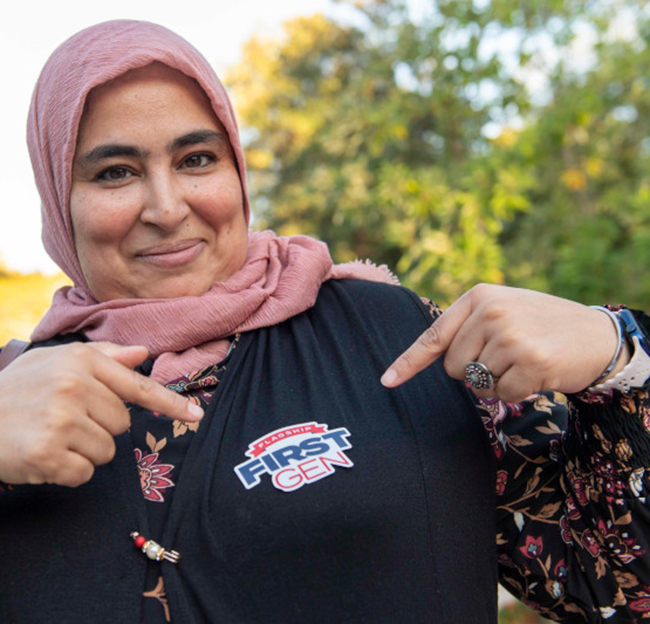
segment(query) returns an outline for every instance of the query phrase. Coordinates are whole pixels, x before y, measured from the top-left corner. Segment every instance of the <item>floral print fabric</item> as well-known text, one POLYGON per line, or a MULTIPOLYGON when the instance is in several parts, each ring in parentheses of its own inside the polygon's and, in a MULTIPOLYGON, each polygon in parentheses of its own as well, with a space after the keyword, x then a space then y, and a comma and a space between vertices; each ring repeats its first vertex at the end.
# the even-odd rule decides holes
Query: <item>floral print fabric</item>
POLYGON ((141 485, 144 496, 147 501, 160 502, 164 502, 164 490, 175 485, 172 480, 166 476, 174 469, 174 465, 170 464, 165 464, 159 461, 159 453, 153 452, 145 455, 141 449, 137 448, 135 450, 136 463, 138 467, 141 485))
MULTIPOLYGON (((193 435, 198 429, 200 423, 188 423, 164 418, 152 413, 148 418, 133 420, 130 432, 135 449, 135 457, 144 498, 146 502, 151 538, 158 541, 162 535, 168 509, 173 496, 173 489, 178 480, 183 460, 193 435)), ((226 368, 228 356, 223 362, 172 381, 167 387, 185 396, 205 409, 217 386, 221 375, 226 368)), ((142 621, 150 624, 156 622, 170 622, 170 614, 163 580, 158 562, 149 562, 144 593, 142 621)), ((238 334, 233 340, 229 353, 235 348, 240 338, 238 334)))
POLYGON ((650 618, 650 515, 647 503, 650 456, 650 410, 647 392, 638 391, 627 397, 617 396, 599 403, 588 403, 578 398, 554 394, 539 394, 523 405, 500 405, 503 419, 500 437, 504 451, 497 475, 497 541, 501 582, 527 604, 551 619, 569 622, 639 622, 650 618), (568 416, 561 408, 564 402, 568 408, 568 416))

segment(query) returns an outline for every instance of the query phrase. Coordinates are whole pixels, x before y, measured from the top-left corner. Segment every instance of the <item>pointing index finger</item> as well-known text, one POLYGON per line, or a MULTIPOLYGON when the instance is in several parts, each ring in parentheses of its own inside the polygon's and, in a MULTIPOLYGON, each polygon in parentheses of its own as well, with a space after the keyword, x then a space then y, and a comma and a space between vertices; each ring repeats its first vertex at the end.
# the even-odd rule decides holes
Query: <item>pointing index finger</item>
POLYGON ((119 385, 122 392, 115 388, 116 392, 126 401, 137 404, 147 409, 164 415, 170 418, 187 422, 195 422, 201 419, 204 413, 201 407, 172 391, 150 378, 129 369, 124 369, 130 378, 119 385))
POLYGON ((203 417, 203 410, 197 405, 150 378, 133 371, 129 366, 134 366, 146 357, 146 349, 139 347, 119 347, 112 345, 102 345, 95 348, 113 361, 107 367, 106 360, 98 359, 96 369, 96 374, 98 379, 124 401, 140 405, 146 409, 163 414, 171 418, 188 422, 195 422, 203 417))
POLYGON ((448 348, 460 328, 471 314, 471 302, 467 292, 453 304, 418 337, 415 342, 394 361, 381 377, 381 383, 385 386, 390 388, 399 386, 423 370, 441 356, 448 348))

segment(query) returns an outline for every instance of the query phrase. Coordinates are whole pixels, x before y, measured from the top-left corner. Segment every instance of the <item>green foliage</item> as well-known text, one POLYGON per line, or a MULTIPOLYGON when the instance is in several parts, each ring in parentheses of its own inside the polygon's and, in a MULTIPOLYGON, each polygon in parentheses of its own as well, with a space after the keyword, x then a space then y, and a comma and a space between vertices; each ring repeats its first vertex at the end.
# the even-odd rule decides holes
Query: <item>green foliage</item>
POLYGON ((589 302, 618 301, 645 308, 650 301, 650 213, 648 209, 650 194, 650 55, 647 46, 650 20, 636 22, 641 31, 645 24, 646 33, 628 41, 612 40, 607 30, 596 31, 595 52, 598 58, 592 70, 572 73, 561 64, 551 77, 552 98, 549 104, 536 112, 535 117, 519 135, 516 142, 504 157, 524 167, 536 182, 530 193, 535 212, 514 220, 505 229, 502 243, 509 266, 508 277, 513 284, 549 289, 558 294, 589 302))
POLYGON ((310 233, 328 242, 337 262, 366 256, 395 268, 406 284, 447 304, 479 280, 540 288, 585 301, 621 300, 644 307, 650 299, 650 278, 644 276, 649 252, 645 205, 650 191, 649 78, 650 15, 634 2, 607 0, 542 0, 523 3, 510 0, 439 0, 417 14, 402 0, 341 1, 356 8, 354 25, 338 23, 319 15, 287 22, 282 40, 251 39, 244 48, 242 61, 227 78, 246 132, 252 203, 258 224, 283 234, 310 233), (625 39, 615 35, 612 24, 628 10, 628 25, 638 31, 625 39), (580 68, 574 49, 588 41, 593 62, 580 68), (546 86, 532 94, 526 85, 535 77, 546 86))

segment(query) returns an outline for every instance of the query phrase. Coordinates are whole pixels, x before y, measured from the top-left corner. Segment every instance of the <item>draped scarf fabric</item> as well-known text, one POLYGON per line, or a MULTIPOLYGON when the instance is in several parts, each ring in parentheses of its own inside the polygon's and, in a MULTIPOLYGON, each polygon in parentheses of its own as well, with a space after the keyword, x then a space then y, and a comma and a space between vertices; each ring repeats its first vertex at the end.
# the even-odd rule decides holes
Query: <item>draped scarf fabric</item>
POLYGON ((136 68, 158 61, 182 72, 197 81, 209 98, 215 114, 225 128, 234 152, 243 190, 243 208, 248 222, 249 208, 245 179, 245 162, 234 113, 224 88, 211 67, 199 52, 175 33, 152 23, 127 20, 117 20, 93 26, 75 35, 61 45, 48 60, 35 87, 28 122, 28 144, 36 181, 42 199, 43 239, 46 250, 73 282, 74 286, 61 289, 55 294, 51 307, 34 331, 32 341, 45 340, 59 333, 82 332, 91 340, 145 345, 155 360, 152 376, 159 381, 165 382, 219 360, 225 354, 228 344, 227 338, 235 333, 277 324, 311 307, 324 280, 335 278, 358 278, 397 283, 396 279, 386 268, 360 262, 334 266, 325 244, 305 236, 277 237, 270 231, 249 233, 248 252, 245 265, 225 282, 215 283, 204 295, 164 299, 118 299, 97 303, 86 282, 76 252, 69 207, 72 166, 79 124, 88 94, 93 88, 136 68))

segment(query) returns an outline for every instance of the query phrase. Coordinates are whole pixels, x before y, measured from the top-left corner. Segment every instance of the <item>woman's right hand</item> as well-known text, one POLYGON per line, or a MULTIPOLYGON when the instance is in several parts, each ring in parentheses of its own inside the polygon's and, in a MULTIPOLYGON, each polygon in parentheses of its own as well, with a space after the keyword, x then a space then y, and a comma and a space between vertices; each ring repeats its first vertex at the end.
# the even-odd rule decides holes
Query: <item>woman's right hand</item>
POLYGON ((116 451, 114 437, 125 432, 130 425, 130 415, 123 402, 127 401, 178 420, 194 422, 202 418, 202 409, 151 379, 131 370, 147 358, 147 348, 139 346, 124 347, 108 343, 75 343, 66 345, 34 349, 25 353, 0 372, 0 481, 11 484, 29 483, 34 484, 51 483, 75 487, 90 480, 96 466, 110 462, 116 451))

